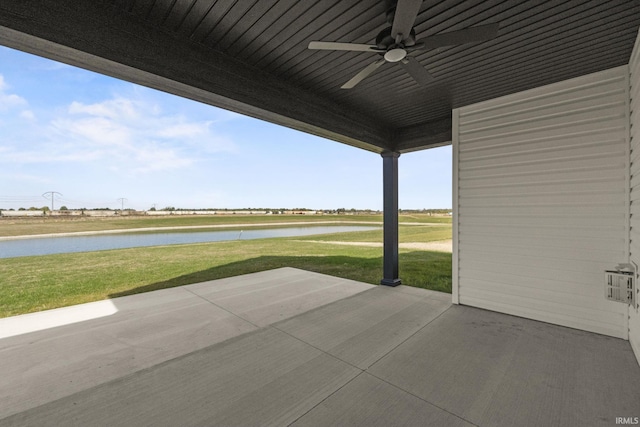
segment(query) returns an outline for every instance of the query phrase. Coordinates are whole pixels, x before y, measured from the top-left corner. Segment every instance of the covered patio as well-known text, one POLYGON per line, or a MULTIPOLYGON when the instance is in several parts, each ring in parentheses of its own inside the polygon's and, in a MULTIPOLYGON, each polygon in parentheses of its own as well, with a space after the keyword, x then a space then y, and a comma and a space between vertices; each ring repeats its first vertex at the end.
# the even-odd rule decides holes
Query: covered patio
POLYGON ((631 288, 632 301, 607 301, 603 272, 621 263, 633 266, 636 281, 640 262, 638 96, 640 89, 640 4, 628 0, 524 1, 356 1, 102 0, 89 2, 30 0, 0 3, 0 43, 12 47, 365 149, 382 156, 384 215, 384 266, 379 287, 287 268, 96 303, 79 311, 109 315, 37 331, 28 326, 75 315, 73 309, 3 320, 0 330, 14 330, 1 340, 0 425, 533 425, 611 425, 635 422, 640 415, 640 291, 631 288), (398 262, 398 179, 401 154, 453 144, 453 296, 402 286, 398 262), (357 43, 359 51, 323 50, 328 45, 357 43), (492 30, 476 41, 476 27, 492 30))
POLYGON ((416 288, 375 286, 291 268, 285 268, 109 300, 115 308, 102 317, 82 321, 84 313, 101 311, 96 303, 0 320, 0 330, 8 336, 1 339, 0 426, 177 425, 273 426, 332 425, 380 426, 401 425, 467 426, 616 425, 616 418, 640 414, 640 370, 627 341, 474 308, 452 305, 450 295, 416 288), (64 317, 69 324, 46 329, 46 324, 64 317))
POLYGON ((392 286, 402 283, 398 267, 398 192, 399 158, 404 153, 452 144, 462 123, 454 117, 453 110, 628 64, 640 22, 640 5, 630 0, 599 1, 595 0, 554 1, 452 0, 434 2, 419 0, 352 0, 308 3, 285 0, 262 1, 202 0, 102 0, 89 2, 32 0, 4 2, 0 7, 0 44, 320 136, 382 155, 384 215, 384 265, 381 283, 392 286))

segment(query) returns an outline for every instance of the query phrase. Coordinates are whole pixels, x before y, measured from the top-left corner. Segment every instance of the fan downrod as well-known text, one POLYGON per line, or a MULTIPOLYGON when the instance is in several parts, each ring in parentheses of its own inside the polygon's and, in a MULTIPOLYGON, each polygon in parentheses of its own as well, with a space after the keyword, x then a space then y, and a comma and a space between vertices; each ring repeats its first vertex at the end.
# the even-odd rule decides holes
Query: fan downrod
POLYGON ((402 45, 402 47, 410 47, 416 45, 416 34, 414 29, 412 28, 408 36, 403 36, 403 38, 398 44, 396 41, 392 35, 391 36, 392 27, 388 27, 384 29, 377 35, 375 43, 377 48, 381 50, 389 50, 392 46, 397 45, 402 45))

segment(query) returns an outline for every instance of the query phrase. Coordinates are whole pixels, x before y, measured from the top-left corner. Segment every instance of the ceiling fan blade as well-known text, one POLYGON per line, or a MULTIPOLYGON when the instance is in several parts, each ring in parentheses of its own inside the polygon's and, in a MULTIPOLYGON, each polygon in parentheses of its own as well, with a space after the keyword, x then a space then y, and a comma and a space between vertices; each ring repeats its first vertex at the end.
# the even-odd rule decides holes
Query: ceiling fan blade
POLYGON ((404 68, 412 77, 418 84, 425 86, 433 82, 435 79, 415 58, 407 56, 404 60, 400 62, 404 68))
POLYGON ((354 87, 364 79, 375 72, 378 68, 386 62, 384 58, 370 64, 358 73, 343 85, 342 84, 341 89, 350 89, 354 87))
POLYGON ((393 21, 391 35, 395 39, 398 34, 403 34, 403 39, 410 35, 411 30, 414 25, 416 18, 422 4, 422 0, 398 0, 393 21))
POLYGON ((367 45, 363 44, 347 43, 331 42, 313 41, 308 44, 308 49, 321 50, 330 50, 349 51, 372 52, 379 52, 376 46, 367 45))
POLYGON ((416 45, 422 45, 419 49, 433 49, 441 47, 459 45, 467 43, 475 43, 490 40, 496 37, 499 29, 499 24, 495 23, 475 27, 471 27, 463 30, 455 31, 434 35, 423 39, 417 40, 416 45))

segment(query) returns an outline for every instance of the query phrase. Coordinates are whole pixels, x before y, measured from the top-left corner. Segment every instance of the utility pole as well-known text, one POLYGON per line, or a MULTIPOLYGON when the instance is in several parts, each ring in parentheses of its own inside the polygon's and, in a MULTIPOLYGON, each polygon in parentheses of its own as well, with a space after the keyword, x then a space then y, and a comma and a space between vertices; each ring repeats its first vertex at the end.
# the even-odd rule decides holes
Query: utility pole
POLYGON ((54 209, 54 199, 56 194, 60 196, 62 196, 62 194, 58 192, 54 191, 50 191, 43 193, 43 196, 45 199, 47 195, 50 195, 51 199, 51 210, 53 213, 54 209))
POLYGON ((119 198, 116 200, 121 202, 121 213, 123 212, 124 208, 124 202, 129 200, 125 198, 119 198))

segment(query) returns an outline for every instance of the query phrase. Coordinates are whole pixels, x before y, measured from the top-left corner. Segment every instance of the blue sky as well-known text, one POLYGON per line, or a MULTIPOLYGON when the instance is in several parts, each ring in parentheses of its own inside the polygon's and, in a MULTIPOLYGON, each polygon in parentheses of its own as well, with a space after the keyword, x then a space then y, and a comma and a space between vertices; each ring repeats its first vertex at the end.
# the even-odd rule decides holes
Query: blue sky
MULTIPOLYGON (((379 155, 321 138, 48 60, 0 46, 0 209, 51 205, 41 194, 50 191, 62 193, 55 205, 65 204, 68 208, 119 207, 118 198, 126 198, 125 208, 144 209, 172 206, 183 208, 234 208, 253 207, 331 209, 341 208, 382 209, 382 160, 379 155)), ((451 150, 449 146, 401 155, 399 162, 399 203, 401 209, 447 208, 451 207, 451 150)))

